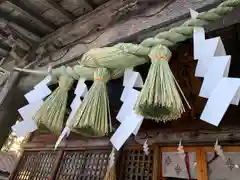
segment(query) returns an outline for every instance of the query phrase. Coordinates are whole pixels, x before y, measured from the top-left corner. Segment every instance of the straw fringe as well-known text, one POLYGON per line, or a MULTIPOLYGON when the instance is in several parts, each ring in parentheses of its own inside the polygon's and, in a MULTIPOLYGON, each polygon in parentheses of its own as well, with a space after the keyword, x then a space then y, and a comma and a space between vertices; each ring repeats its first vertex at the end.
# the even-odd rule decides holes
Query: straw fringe
POLYGON ((71 87, 73 80, 72 78, 66 75, 65 76, 61 76, 59 80, 59 86, 46 100, 39 110, 35 115, 33 118, 37 123, 41 130, 42 129, 47 129, 51 131, 52 133, 56 134, 60 134, 63 127, 63 122, 66 109, 68 95, 68 91, 71 87))
POLYGON ((163 45, 159 45, 151 49, 149 56, 151 59, 152 63, 147 77, 141 92, 138 98, 137 102, 135 106, 135 111, 140 114, 146 118, 153 119, 157 121, 162 121, 164 122, 180 118, 182 113, 186 111, 185 110, 182 101, 177 89, 173 75, 169 66, 168 61, 171 57, 171 53, 169 49, 163 45))
POLYGON ((106 83, 109 81, 110 77, 110 72, 105 68, 99 68, 95 71, 94 76, 95 80, 87 95, 80 106, 72 120, 67 126, 74 131, 83 134, 94 136, 103 136, 107 134, 112 131, 112 125, 109 123, 111 122, 109 102, 107 91, 106 83))

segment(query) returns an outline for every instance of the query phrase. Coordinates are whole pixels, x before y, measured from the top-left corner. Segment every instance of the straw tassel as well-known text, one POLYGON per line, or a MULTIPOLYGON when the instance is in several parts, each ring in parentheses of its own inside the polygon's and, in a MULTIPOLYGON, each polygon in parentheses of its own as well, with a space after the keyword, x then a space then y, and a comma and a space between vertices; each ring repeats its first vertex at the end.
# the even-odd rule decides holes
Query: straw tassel
POLYGON ((176 84, 177 83, 173 75, 169 66, 168 62, 171 57, 171 51, 167 47, 162 45, 154 46, 148 56, 151 58, 152 63, 147 77, 144 85, 136 103, 135 108, 136 112, 144 117, 156 120, 157 122, 162 121, 164 122, 180 118, 182 113, 186 111, 185 110, 180 96, 176 84))
POLYGON ((112 130, 111 120, 110 113, 109 102, 106 83, 109 81, 110 77, 110 73, 108 69, 104 68, 97 68, 94 74, 94 82, 85 98, 73 118, 73 119, 70 124, 67 124, 68 127, 75 132, 90 136, 103 136, 109 134, 112 130))
POLYGON ((66 74, 59 77, 59 87, 56 89, 54 91, 46 100, 39 110, 35 115, 33 118, 41 129, 42 128, 50 130, 52 133, 56 134, 60 134, 62 130, 63 126, 63 122, 66 109, 68 94, 68 90, 70 89, 73 82, 73 78, 70 77, 66 74))
POLYGON ((106 174, 104 178, 104 180, 116 180, 116 153, 117 151, 113 146, 111 154, 109 156, 109 161, 107 170, 106 174))

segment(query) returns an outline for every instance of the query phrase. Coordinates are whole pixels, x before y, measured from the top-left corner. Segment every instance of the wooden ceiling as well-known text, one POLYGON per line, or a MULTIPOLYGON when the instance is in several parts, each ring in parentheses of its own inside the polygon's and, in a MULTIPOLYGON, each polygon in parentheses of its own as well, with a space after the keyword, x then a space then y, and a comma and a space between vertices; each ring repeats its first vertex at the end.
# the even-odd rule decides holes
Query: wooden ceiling
POLYGON ((31 46, 35 44, 43 37, 53 32, 66 24, 70 23, 79 17, 92 11, 103 4, 109 0, 0 0, 0 56, 5 56, 15 44, 15 40, 18 39, 18 42, 22 41, 21 45, 31 46))

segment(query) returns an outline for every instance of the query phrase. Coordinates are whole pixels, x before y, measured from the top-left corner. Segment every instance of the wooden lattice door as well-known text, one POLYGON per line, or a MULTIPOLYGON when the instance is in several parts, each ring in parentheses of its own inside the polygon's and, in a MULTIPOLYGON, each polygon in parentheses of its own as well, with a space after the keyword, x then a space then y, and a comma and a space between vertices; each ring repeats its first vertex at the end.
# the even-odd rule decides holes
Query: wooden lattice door
POLYGON ((152 171, 156 165, 157 167, 156 161, 153 159, 156 158, 157 153, 158 152, 151 149, 149 155, 145 155, 141 147, 138 148, 126 149, 125 148, 121 154, 121 165, 120 163, 121 168, 120 179, 123 180, 153 180, 157 179, 157 173, 152 171))
MULTIPOLYGON (((111 149, 86 149, 80 150, 76 149, 74 150, 52 151, 25 151, 15 171, 10 179, 13 180, 103 180, 108 166, 109 156, 111 149)), ((158 151, 155 149, 150 149, 150 155, 145 155, 141 147, 136 148, 132 148, 124 149, 119 152, 119 162, 117 159, 117 180, 157 180, 159 171, 156 171, 158 164, 158 151)))
POLYGON ((56 180, 103 180, 105 175, 108 163, 109 156, 110 150, 89 150, 85 151, 65 151, 62 160, 60 164, 59 170, 56 177, 56 180))
POLYGON ((54 174, 54 166, 57 162, 59 155, 60 152, 56 151, 25 151, 22 156, 18 164, 17 168, 15 172, 10 179, 15 180, 47 180, 51 179, 52 175, 53 172, 54 174))

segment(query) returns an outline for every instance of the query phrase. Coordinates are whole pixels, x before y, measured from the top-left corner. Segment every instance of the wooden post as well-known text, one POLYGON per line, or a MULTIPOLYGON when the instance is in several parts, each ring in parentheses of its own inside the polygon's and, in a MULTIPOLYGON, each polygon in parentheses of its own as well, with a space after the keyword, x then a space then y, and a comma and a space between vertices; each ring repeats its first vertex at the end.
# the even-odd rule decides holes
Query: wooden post
POLYGON ((158 168, 160 168, 159 164, 160 165, 159 159, 160 151, 158 147, 159 146, 156 146, 152 149, 154 149, 153 162, 153 180, 158 180, 159 178, 159 171, 160 171, 162 170, 158 168))
POLYGON ((59 154, 57 155, 55 163, 52 171, 49 177, 49 180, 54 180, 56 177, 60 164, 60 163, 62 159, 63 153, 64 153, 63 150, 61 150, 57 153, 59 154))
POLYGON ((161 148, 160 148, 158 152, 159 152, 159 158, 158 156, 159 162, 159 167, 158 165, 159 174, 159 178, 157 179, 161 180, 165 180, 168 178, 164 177, 163 178, 163 173, 162 158, 162 154, 163 152, 161 148))
POLYGON ((196 152, 197 170, 198 170, 197 173, 198 180, 208 180, 207 168, 206 153, 207 152, 202 151, 202 149, 196 152))

